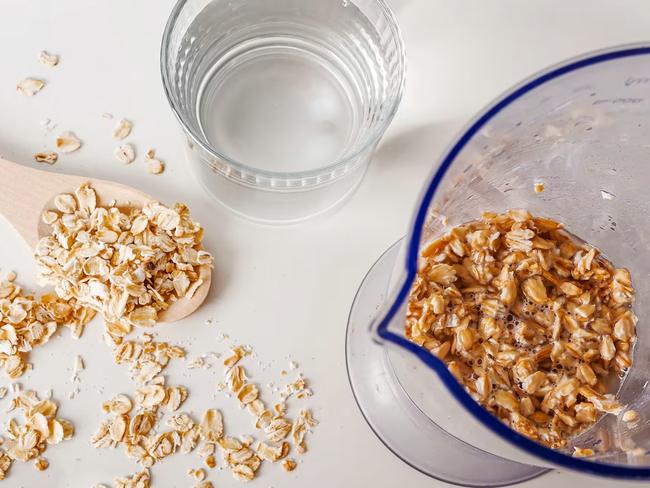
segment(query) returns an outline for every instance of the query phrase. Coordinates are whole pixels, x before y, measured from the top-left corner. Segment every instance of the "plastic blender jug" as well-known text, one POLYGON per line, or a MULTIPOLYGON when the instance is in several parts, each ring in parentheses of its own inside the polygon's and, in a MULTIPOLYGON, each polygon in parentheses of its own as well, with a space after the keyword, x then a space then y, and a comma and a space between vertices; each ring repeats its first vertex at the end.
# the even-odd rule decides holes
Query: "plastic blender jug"
POLYGON ((650 327, 644 321, 650 310, 650 44, 636 44, 596 52, 556 65, 516 86, 478 115, 449 147, 424 189, 408 235, 385 253, 367 275, 357 295, 350 315, 346 348, 349 376, 356 400, 373 430, 394 453, 416 468, 432 476, 467 486, 501 485, 526 480, 554 467, 625 479, 650 479, 650 327), (455 226, 479 218, 483 210, 500 212, 519 207, 564 223, 568 230, 600 249, 610 261, 631 271, 636 293, 635 312, 639 319, 632 366, 622 381, 618 395, 623 406, 638 411, 639 421, 627 424, 615 415, 608 414, 562 449, 550 449, 515 432, 474 401, 435 355, 405 339, 404 320, 409 290, 416 273, 420 246, 455 226), (595 455, 584 458, 572 457, 573 447, 593 448, 595 455), (533 191, 536 182, 544 182, 545 192, 537 194, 533 191))

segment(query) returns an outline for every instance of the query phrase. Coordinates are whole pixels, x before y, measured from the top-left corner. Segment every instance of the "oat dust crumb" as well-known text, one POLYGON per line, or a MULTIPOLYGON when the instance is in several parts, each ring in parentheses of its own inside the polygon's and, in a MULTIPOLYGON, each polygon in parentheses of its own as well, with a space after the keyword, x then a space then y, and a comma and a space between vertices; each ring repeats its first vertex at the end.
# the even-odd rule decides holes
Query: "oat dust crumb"
POLYGON ((59 61, 59 55, 51 54, 44 50, 39 53, 38 58, 39 63, 45 66, 50 67, 54 67, 58 65, 59 61))
POLYGON ((151 148, 146 151, 145 157, 145 162, 146 168, 148 172, 155 175, 159 174, 163 172, 165 168, 165 164, 161 161, 155 157, 155 150, 151 148))

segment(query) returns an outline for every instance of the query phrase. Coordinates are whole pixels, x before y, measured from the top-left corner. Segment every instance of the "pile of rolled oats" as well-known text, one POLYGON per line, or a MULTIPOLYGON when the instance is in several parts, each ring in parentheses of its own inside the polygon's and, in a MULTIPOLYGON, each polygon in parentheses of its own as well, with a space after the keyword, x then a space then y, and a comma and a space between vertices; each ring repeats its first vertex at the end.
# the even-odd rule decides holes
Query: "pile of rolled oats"
POLYGON ((252 442, 236 442, 235 446, 239 456, 232 456, 227 446, 222 445, 226 452, 225 461, 235 477, 247 481, 252 480, 262 460, 273 462, 283 460, 282 467, 289 472, 297 467, 295 461, 287 458, 292 446, 285 440, 291 437, 296 454, 304 454, 307 450, 305 435, 318 424, 308 409, 301 409, 298 416, 292 421, 286 416, 288 399, 294 394, 300 399, 313 395, 306 381, 301 377, 285 387, 281 394, 281 402, 275 404, 272 409, 268 408, 262 400, 258 386, 249 382, 244 367, 238 364, 241 359, 248 355, 249 351, 241 346, 232 348, 232 355, 224 360, 229 389, 254 418, 254 427, 264 432, 267 442, 259 441, 255 443, 254 450, 249 449, 252 442))
MULTIPOLYGON (((103 404, 102 410, 111 417, 101 423, 90 441, 96 449, 123 446, 127 455, 146 468, 175 453, 187 454, 196 451, 208 469, 214 469, 218 464, 215 456, 220 449, 224 464, 236 479, 246 481, 253 480, 263 461, 273 462, 282 461, 283 468, 288 471, 295 469, 296 461, 286 458, 291 450, 290 438, 298 455, 307 452, 305 436, 317 423, 309 410, 303 408, 293 422, 286 417, 287 406, 286 401, 293 395, 300 399, 312 395, 311 391, 302 377, 286 386, 281 393, 282 401, 269 410, 261 399, 258 386, 248 382, 246 372, 238 362, 250 354, 250 349, 238 346, 232 348, 232 353, 224 362, 229 389, 254 418, 256 429, 263 431, 266 440, 257 442, 250 436, 235 437, 225 435, 223 415, 219 410, 209 407, 198 421, 186 412, 176 413, 189 394, 183 386, 166 387, 164 379, 160 374, 171 360, 184 358, 185 354, 181 348, 162 342, 154 342, 150 335, 145 334, 144 341, 126 341, 115 347, 114 356, 117 363, 128 363, 134 380, 138 383, 133 399, 122 393, 103 404), (170 430, 159 431, 159 426, 164 423, 170 430), (171 413, 165 418, 165 412, 171 413)), ((201 488, 209 488, 212 484, 205 480, 206 473, 202 468, 191 472, 201 488)), ((149 471, 137 473, 137 482, 147 481, 142 486, 149 486, 149 471)), ((129 479, 116 482, 119 487, 141 486, 137 484, 128 485, 129 479)))
MULTIPOLYGON (((55 197, 56 211, 46 211, 42 219, 52 227, 52 234, 40 240, 37 246, 36 258, 43 281, 54 285, 56 294, 47 294, 38 299, 23 293, 11 280, 0 284, 0 362, 11 379, 20 376, 27 368, 25 353, 48 340, 60 325, 69 326, 74 337, 80 336, 86 323, 99 311, 106 321, 106 333, 116 364, 126 364, 136 386, 132 395, 118 394, 101 405, 106 417, 90 440, 95 448, 121 448, 145 469, 129 477, 116 479, 115 486, 121 488, 146 488, 152 485, 149 468, 172 454, 197 452, 209 470, 217 467, 217 451, 221 452, 223 464, 237 480, 253 480, 263 462, 279 462, 287 472, 297 468, 296 461, 288 457, 292 450, 299 456, 307 451, 305 437, 317 423, 309 410, 303 408, 292 421, 287 415, 289 398, 305 399, 313 394, 302 374, 280 390, 280 402, 269 409, 261 399, 259 386, 249 381, 241 361, 252 354, 250 348, 237 345, 223 362, 227 380, 216 387, 219 391, 227 387, 240 404, 253 416, 255 429, 262 431, 260 441, 248 435, 237 437, 225 435, 222 412, 209 407, 198 421, 179 409, 189 396, 185 386, 168 386, 162 373, 171 360, 185 359, 184 348, 155 340, 151 334, 143 333, 137 341, 124 338, 135 327, 150 327, 156 323, 158 313, 175 300, 192 295, 201 284, 199 266, 212 264, 212 257, 201 248, 202 228, 192 221, 186 207, 178 204, 172 209, 153 201, 143 208, 124 211, 116 207, 99 208, 95 192, 87 185, 83 185, 72 194, 55 197)), ((70 438, 73 433, 72 423, 55 417, 57 406, 51 399, 41 400, 33 391, 19 392, 11 404, 23 410, 26 421, 21 427, 12 419, 6 427, 6 438, 0 450, 0 479, 4 477, 12 462, 33 460, 37 470, 47 469, 48 462, 40 457, 48 445, 70 438)), ((212 488, 203 468, 191 472, 198 488, 212 488)), ((75 359, 73 381, 84 366, 78 355, 75 359)))
POLYGON ((21 376, 28 368, 26 357, 31 350, 47 342, 61 324, 68 327, 76 338, 80 335, 84 326, 94 317, 94 311, 81 307, 76 300, 63 300, 53 294, 46 294, 37 299, 31 295, 24 294, 20 286, 11 281, 0 282, 0 364, 9 378, 15 379, 21 376))
POLYGON ((608 389, 608 380, 623 374, 631 365, 631 350, 636 339, 635 326, 637 319, 631 308, 634 296, 629 270, 615 268, 594 248, 579 242, 556 221, 533 216, 525 210, 511 210, 504 214, 484 213, 481 220, 453 228, 451 232, 423 247, 418 273, 410 294, 405 329, 408 337, 445 361, 451 373, 463 384, 474 399, 518 432, 554 448, 565 446, 570 439, 590 426, 604 413, 621 413, 622 407, 608 389))
POLYGON ((24 418, 24 424, 19 424, 13 417, 7 421, 4 427, 5 438, 0 449, 0 480, 4 479, 13 461, 32 462, 37 470, 42 471, 48 468, 49 464, 47 460, 41 457, 49 445, 57 444, 72 437, 74 433, 73 425, 69 421, 55 417, 59 406, 49 398, 41 400, 35 391, 28 390, 26 391, 18 391, 11 404, 9 411, 20 410, 24 418))
POLYGON ((54 285, 57 295, 63 300, 74 300, 101 313, 106 323, 107 339, 118 344, 134 327, 151 327, 156 323, 159 312, 167 309, 172 301, 185 297, 191 297, 202 283, 198 267, 212 264, 212 256, 202 249, 203 228, 192 220, 186 205, 176 204, 172 209, 155 201, 148 202, 143 208, 120 209, 114 206, 106 208, 98 206, 95 191, 85 183, 72 194, 61 194, 54 201, 57 211, 51 210, 44 212, 43 221, 52 226, 52 233, 38 241, 35 256, 43 283, 54 285))
POLYGON ((134 393, 135 402, 126 394, 119 394, 103 404, 102 410, 111 416, 103 421, 91 439, 91 444, 97 448, 108 448, 120 445, 124 447, 126 454, 147 468, 180 448, 181 452, 190 452, 196 445, 198 433, 189 429, 195 425, 186 414, 176 415, 170 418, 168 424, 176 428, 163 432, 156 432, 156 428, 163 414, 163 410, 170 412, 176 411, 189 395, 183 386, 166 386, 164 377, 159 374, 168 364, 171 359, 183 358, 186 354, 181 348, 162 342, 154 342, 150 335, 145 334, 143 341, 126 341, 117 346, 114 351, 115 362, 119 364, 128 363, 134 380, 138 385, 134 393))

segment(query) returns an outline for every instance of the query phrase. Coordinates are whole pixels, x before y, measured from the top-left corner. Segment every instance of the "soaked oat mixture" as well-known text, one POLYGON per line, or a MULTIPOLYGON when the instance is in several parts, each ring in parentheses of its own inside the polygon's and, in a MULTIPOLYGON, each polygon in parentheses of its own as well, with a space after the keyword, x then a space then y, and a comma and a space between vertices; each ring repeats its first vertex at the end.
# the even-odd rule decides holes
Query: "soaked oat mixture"
POLYGON ((503 214, 484 213, 481 219, 452 229, 448 234, 423 247, 418 274, 411 290, 405 327, 407 337, 442 359, 475 400, 516 431, 553 448, 564 447, 571 438, 594 424, 603 413, 620 413, 623 408, 610 392, 612 378, 616 379, 630 367, 637 318, 632 310, 634 294, 629 271, 615 266, 604 258, 597 249, 581 242, 565 230, 562 224, 553 220, 534 216, 524 210, 511 210, 503 214))

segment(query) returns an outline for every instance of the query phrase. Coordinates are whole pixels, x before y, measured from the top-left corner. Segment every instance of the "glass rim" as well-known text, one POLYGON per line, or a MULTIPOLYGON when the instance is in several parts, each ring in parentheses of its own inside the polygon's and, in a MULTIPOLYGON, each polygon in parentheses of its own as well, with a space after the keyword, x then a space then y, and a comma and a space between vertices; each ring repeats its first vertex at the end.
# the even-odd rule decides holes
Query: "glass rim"
POLYGON ((385 305, 377 314, 371 325, 374 338, 383 343, 388 343, 404 350, 418 358, 439 377, 449 392, 465 410, 484 426, 509 444, 536 458, 556 466, 569 468, 575 471, 619 479, 650 480, 650 466, 627 465, 593 461, 588 458, 577 458, 538 443, 513 430, 472 398, 450 372, 445 364, 427 350, 390 329, 390 324, 407 297, 416 274, 422 231, 430 205, 447 172, 463 148, 486 123, 503 109, 537 87, 564 75, 586 67, 610 61, 637 56, 650 56, 650 42, 638 42, 625 44, 593 51, 573 57, 541 70, 505 91, 475 115, 455 137, 439 159, 440 163, 428 179, 419 198, 405 243, 406 251, 400 270, 404 273, 386 300, 385 305))
MULTIPOLYGON (((388 22, 391 32, 396 44, 398 55, 399 80, 396 94, 389 107, 386 111, 387 115, 385 119, 372 130, 363 141, 353 152, 338 159, 333 162, 315 169, 299 171, 271 171, 258 168, 245 164, 224 154, 205 142, 185 121, 178 106, 171 95, 171 81, 167 68, 168 54, 167 49, 170 43, 171 34, 185 5, 190 0, 177 0, 169 16, 163 32, 160 51, 160 68, 164 93, 167 100, 177 120, 188 137, 205 152, 240 172, 263 177, 271 180, 280 181, 297 180, 317 177, 332 172, 349 164, 356 158, 379 141, 389 126, 398 110, 402 98, 405 82, 406 69, 405 46, 398 23, 393 12, 384 0, 369 0, 379 7, 384 17, 388 22)), ((253 184, 249 182, 250 186, 268 188, 264 185, 253 184)), ((312 186, 320 186, 327 181, 317 183, 312 186)), ((231 180, 230 176, 224 175, 231 180)))

